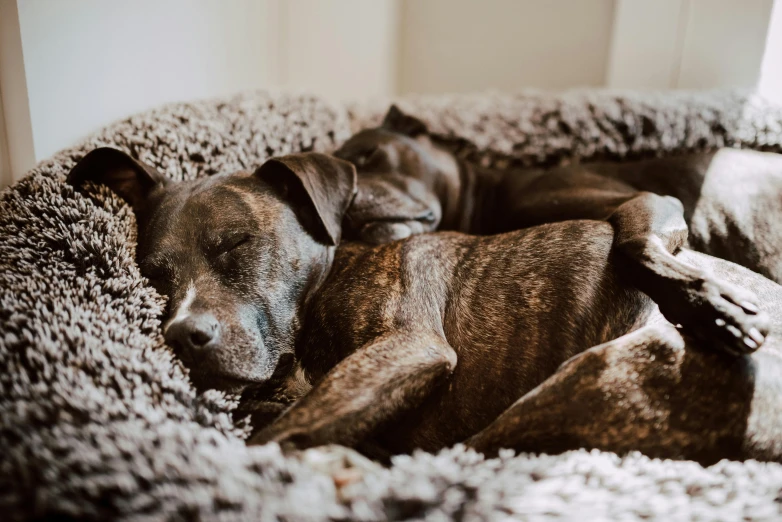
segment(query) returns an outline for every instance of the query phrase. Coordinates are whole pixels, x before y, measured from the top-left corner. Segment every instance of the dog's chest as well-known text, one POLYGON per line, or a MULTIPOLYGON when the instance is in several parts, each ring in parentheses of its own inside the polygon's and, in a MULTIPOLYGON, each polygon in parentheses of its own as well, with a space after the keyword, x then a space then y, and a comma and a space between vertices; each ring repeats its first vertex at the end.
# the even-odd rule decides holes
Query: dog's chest
POLYGON ((432 331, 440 331, 442 313, 448 290, 448 271, 441 261, 443 252, 433 253, 436 248, 435 236, 422 237, 370 249, 366 247, 348 245, 338 254, 328 279, 320 291, 305 321, 306 327, 303 362, 312 373, 325 372, 342 359, 360 348, 395 332, 425 329, 432 331))

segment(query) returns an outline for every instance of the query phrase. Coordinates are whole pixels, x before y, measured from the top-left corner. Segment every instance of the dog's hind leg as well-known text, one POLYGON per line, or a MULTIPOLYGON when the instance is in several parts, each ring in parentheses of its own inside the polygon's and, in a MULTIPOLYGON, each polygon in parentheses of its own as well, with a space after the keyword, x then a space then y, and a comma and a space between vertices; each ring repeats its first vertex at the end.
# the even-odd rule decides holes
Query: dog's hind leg
POLYGON ((692 459, 708 465, 722 458, 739 459, 782 460, 782 387, 782 358, 762 350, 753 355, 736 358, 701 349, 682 336, 672 325, 663 323, 646 327, 577 355, 564 363, 556 373, 518 401, 486 428, 466 441, 466 445, 488 456, 496 455, 502 447, 522 451, 555 453, 580 448, 594 448, 621 453, 637 450, 654 457, 692 459))
POLYGON ((616 207, 607 219, 615 228, 615 250, 618 256, 617 265, 628 278, 628 282, 646 293, 658 304, 663 315, 674 324, 680 324, 690 333, 705 342, 734 354, 749 353, 757 349, 763 342, 768 332, 769 322, 767 315, 759 309, 755 295, 751 292, 730 284, 678 259, 673 255, 686 241, 688 232, 681 203, 675 198, 649 193, 639 193, 616 207))
POLYGON ((516 187, 511 181, 498 205, 505 210, 501 219, 505 227, 531 226, 536 224, 573 219, 588 219, 607 220, 614 227, 616 263, 630 285, 642 290, 658 304, 665 317, 675 324, 680 324, 692 334, 714 346, 735 354, 752 352, 761 345, 768 331, 768 316, 762 312, 753 293, 726 283, 678 259, 674 255, 688 240, 688 229, 681 201, 673 197, 635 191, 630 187, 604 177, 581 171, 564 169, 543 175, 526 192, 524 186, 516 187))

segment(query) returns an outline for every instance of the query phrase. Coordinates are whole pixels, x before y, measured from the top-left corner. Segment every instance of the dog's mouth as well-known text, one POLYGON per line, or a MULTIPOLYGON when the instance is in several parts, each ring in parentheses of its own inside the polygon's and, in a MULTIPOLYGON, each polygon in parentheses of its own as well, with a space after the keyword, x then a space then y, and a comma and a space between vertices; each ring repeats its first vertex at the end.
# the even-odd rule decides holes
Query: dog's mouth
POLYGON ((191 381, 198 391, 201 392, 211 389, 216 389, 231 394, 241 395, 248 389, 259 386, 263 386, 263 383, 259 383, 253 380, 247 380, 226 375, 222 375, 211 372, 191 371, 190 376, 191 381))
POLYGON ((192 321, 169 336, 170 330, 163 330, 166 342, 175 355, 188 370, 190 380, 199 392, 214 389, 233 394, 241 394, 248 390, 266 390, 274 386, 289 374, 293 366, 294 355, 288 346, 278 347, 273 335, 268 342, 269 332, 264 330, 263 324, 248 324, 259 314, 254 310, 238 307, 235 315, 227 318, 225 309, 222 315, 216 311, 199 312, 195 316, 198 321, 202 315, 212 319, 216 333, 204 342, 194 336, 202 329, 200 323, 192 321))
POLYGON ((201 366, 194 367, 186 364, 190 370, 190 380, 199 391, 211 389, 216 389, 227 393, 251 396, 256 398, 273 396, 293 367, 294 363, 294 354, 287 353, 281 355, 271 376, 265 379, 260 379, 238 375, 234 372, 224 372, 213 369, 206 369, 201 366))

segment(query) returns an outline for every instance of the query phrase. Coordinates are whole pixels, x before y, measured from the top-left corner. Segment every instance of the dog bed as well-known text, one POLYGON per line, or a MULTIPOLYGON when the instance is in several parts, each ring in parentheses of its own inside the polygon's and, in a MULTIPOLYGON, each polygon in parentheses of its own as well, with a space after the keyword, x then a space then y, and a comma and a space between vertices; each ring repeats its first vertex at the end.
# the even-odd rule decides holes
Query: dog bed
MULTIPOLYGON (((332 106, 313 96, 256 92, 223 99, 165 106, 117 123, 41 164, 0 196, 0 512, 4 519, 59 518, 359 520, 400 519, 545 519, 776 519, 782 516, 782 464, 724 462, 705 468, 695 463, 653 460, 638 454, 624 455, 582 450, 555 456, 505 454, 489 461, 459 446, 434 455, 423 453, 396 458, 391 468, 367 472, 354 480, 336 481, 311 459, 284 457, 275 445, 246 448, 247 421, 232 418, 238 400, 213 390, 197 395, 185 371, 162 341, 159 318, 165 302, 142 278, 134 261, 135 225, 132 211, 104 187, 96 187, 88 199, 63 183, 66 173, 83 154, 100 145, 120 148, 178 180, 255 167, 271 156, 305 150, 330 151, 359 127, 378 121, 387 106, 332 106)), ((581 158, 642 156, 724 146, 782 151, 782 110, 752 96, 734 92, 643 94, 586 91, 555 95, 542 94, 454 96, 401 99, 400 107, 421 117, 461 155, 485 163, 552 164, 581 158)))

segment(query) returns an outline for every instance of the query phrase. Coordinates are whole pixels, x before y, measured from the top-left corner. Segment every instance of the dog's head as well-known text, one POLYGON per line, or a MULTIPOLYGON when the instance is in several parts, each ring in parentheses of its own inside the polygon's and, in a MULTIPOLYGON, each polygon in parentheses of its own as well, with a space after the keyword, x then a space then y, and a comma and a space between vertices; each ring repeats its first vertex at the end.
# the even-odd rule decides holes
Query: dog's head
POLYGON ((446 228, 451 228, 454 209, 460 194, 459 168, 454 156, 434 144, 426 126, 422 121, 401 111, 394 104, 379 127, 363 130, 354 135, 333 154, 356 165, 359 175, 359 189, 357 197, 349 211, 346 232, 373 243, 381 243, 436 229, 441 224, 446 228))
POLYGON ((67 181, 78 188, 87 181, 107 185, 132 207, 137 218, 139 243, 136 255, 142 272, 159 292, 168 297, 168 318, 164 325, 165 340, 180 353, 197 385, 235 390, 266 383, 276 371, 284 372, 285 361, 292 360, 295 338, 299 330, 299 312, 327 274, 336 246, 340 240, 342 218, 356 192, 356 173, 352 164, 320 154, 308 153, 270 159, 253 173, 237 173, 178 183, 167 182, 163 175, 116 149, 101 148, 91 152, 72 169, 67 181))

